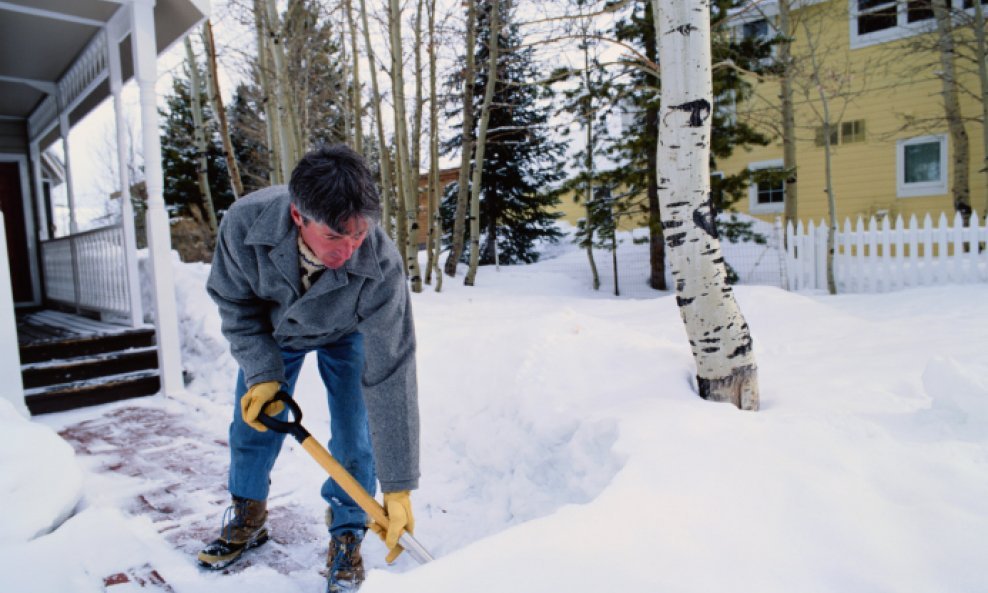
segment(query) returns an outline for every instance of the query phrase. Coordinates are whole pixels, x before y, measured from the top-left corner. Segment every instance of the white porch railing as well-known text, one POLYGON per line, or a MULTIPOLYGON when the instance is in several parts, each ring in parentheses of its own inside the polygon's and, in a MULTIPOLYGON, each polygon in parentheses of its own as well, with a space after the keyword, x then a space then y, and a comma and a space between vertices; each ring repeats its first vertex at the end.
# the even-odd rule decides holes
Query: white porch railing
POLYGON ((46 299, 82 309, 130 317, 130 297, 128 287, 123 226, 118 224, 42 242, 42 260, 46 299))
MULTIPOLYGON (((900 215, 893 223, 886 217, 879 222, 873 217, 866 223, 859 217, 853 228, 850 220, 845 220, 843 228, 838 228, 835 238, 834 273, 838 292, 883 292, 908 287, 949 283, 988 282, 988 227, 976 213, 972 214, 969 226, 965 227, 959 212, 949 225, 947 215, 941 215, 936 226, 928 214, 920 224, 913 215, 906 224, 900 215)), ((790 224, 786 230, 786 262, 789 290, 826 289, 827 227, 825 223, 804 225, 801 221, 794 229, 790 224)))

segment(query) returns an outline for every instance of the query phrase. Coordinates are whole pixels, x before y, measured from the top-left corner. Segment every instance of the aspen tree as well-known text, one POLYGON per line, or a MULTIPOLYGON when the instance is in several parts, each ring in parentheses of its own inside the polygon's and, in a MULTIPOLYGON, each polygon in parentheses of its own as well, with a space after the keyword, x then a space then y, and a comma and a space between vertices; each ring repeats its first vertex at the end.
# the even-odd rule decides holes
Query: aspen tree
POLYGON ((403 247, 406 263, 406 268, 413 292, 422 292, 422 280, 418 264, 417 227, 417 193, 413 185, 405 104, 401 31, 401 13, 399 0, 389 0, 390 30, 392 61, 392 83, 395 107, 395 129, 397 149, 398 184, 402 201, 405 207, 405 220, 398 223, 405 225, 407 233, 403 247))
POLYGON ((808 56, 810 64, 810 79, 817 92, 819 103, 819 110, 815 107, 822 124, 822 131, 824 146, 825 178, 825 190, 828 202, 828 222, 826 268, 826 276, 829 295, 837 293, 834 269, 835 241, 837 226, 836 199, 832 179, 832 149, 831 138, 835 125, 831 115, 830 99, 822 81, 820 58, 814 36, 810 31, 805 19, 802 23, 809 51, 808 56))
POLYGON ((932 0, 932 7, 937 27, 939 57, 940 63, 944 112, 950 136, 953 165, 953 178, 951 189, 955 210, 962 215, 965 227, 969 224, 972 209, 970 199, 969 176, 969 143, 962 116, 958 93, 958 85, 954 60, 956 51, 953 30, 952 17, 945 0, 932 0))
POLYGON ((780 93, 780 108, 782 121, 783 167, 785 174, 783 216, 784 229, 790 224, 796 225, 798 221, 798 198, 796 136, 794 97, 792 81, 793 71, 792 41, 795 33, 789 0, 779 0, 778 5, 779 12, 778 31, 780 39, 778 45, 778 62, 780 93))
POLYGON ((244 195, 244 188, 233 145, 227 116, 219 86, 216 51, 211 22, 207 19, 203 25, 202 32, 203 42, 206 53, 206 71, 208 94, 213 113, 218 125, 221 140, 224 150, 224 155, 231 182, 231 186, 235 199, 244 195))
POLYGON ((184 42, 190 75, 190 90, 191 108, 193 119, 193 142, 196 153, 196 170, 201 198, 206 211, 210 231, 215 234, 217 230, 217 221, 208 178, 208 172, 207 149, 203 117, 203 108, 201 100, 202 92, 199 67, 192 45, 190 37, 187 36, 184 42))
POLYGON ((482 105, 474 159, 475 164, 471 183, 470 200, 470 254, 468 271, 464 280, 464 285, 474 286, 480 255, 480 197, 483 172, 483 167, 491 105, 497 80, 497 65, 499 45, 501 3, 497 0, 490 0, 490 29, 488 77, 486 81, 485 94, 482 105))
POLYGON ((458 176, 457 196, 454 216, 452 241, 448 257, 445 263, 445 274, 455 278, 457 265, 463 253, 467 210, 469 199, 469 181, 474 148, 473 128, 474 124, 474 106, 473 102, 476 72, 474 52, 477 16, 477 0, 466 0, 467 8, 464 79, 463 102, 463 116, 461 150, 461 161, 458 176))
POLYGON ((426 283, 430 284, 434 267, 436 274, 436 292, 440 291, 442 283, 442 272, 439 268, 438 262, 442 238, 441 217, 439 208, 440 200, 439 149, 438 114, 436 18, 436 0, 428 0, 426 6, 428 17, 429 98, 429 157, 430 161, 427 206, 428 231, 427 236, 427 256, 426 283))
POLYGON ((982 113, 982 144, 983 154, 981 171, 985 176, 986 182, 984 187, 985 199, 984 207, 981 211, 982 216, 988 215, 988 40, 986 40, 986 21, 983 7, 978 0, 974 5, 972 24, 974 29, 975 45, 975 52, 978 70, 978 76, 980 84, 980 101, 982 113))
POLYGON ((392 217, 391 208, 394 198, 394 183, 389 152, 384 132, 382 103, 377 74, 378 67, 373 47, 371 41, 366 4, 366 0, 360 0, 360 14, 372 88, 372 106, 375 118, 380 157, 380 166, 382 197, 382 224, 387 235, 394 239, 395 235, 392 225, 392 217))
POLYGON ((354 110, 354 150, 363 155, 363 107, 361 83, 359 69, 359 47, 355 20, 353 12, 352 0, 346 0, 345 5, 347 21, 350 35, 351 50, 353 67, 352 78, 353 89, 352 102, 354 110))
POLYGON ((662 77, 659 144, 657 155, 660 199, 668 248, 680 311, 696 362, 699 395, 705 399, 730 402, 742 410, 757 410, 759 405, 757 374, 750 332, 726 279, 726 272, 710 198, 709 159, 713 91, 711 73, 710 12, 709 0, 652 0, 659 42, 659 53, 662 77))
POLYGON ((281 127, 281 118, 278 113, 276 93, 273 87, 271 72, 271 62, 265 13, 265 0, 253 0, 258 54, 258 61, 257 72, 263 94, 263 101, 265 117, 266 147, 269 147, 270 169, 270 177, 273 185, 287 183, 289 177, 284 174, 284 168, 282 162, 286 155, 287 151, 281 127))
POLYGON ((275 0, 263 0, 269 51, 273 68, 273 82, 276 105, 275 115, 280 119, 279 132, 280 130, 279 147, 282 152, 280 159, 283 178, 287 181, 296 162, 301 158, 303 143, 299 137, 300 130, 290 90, 290 79, 285 55, 283 26, 277 12, 275 0))

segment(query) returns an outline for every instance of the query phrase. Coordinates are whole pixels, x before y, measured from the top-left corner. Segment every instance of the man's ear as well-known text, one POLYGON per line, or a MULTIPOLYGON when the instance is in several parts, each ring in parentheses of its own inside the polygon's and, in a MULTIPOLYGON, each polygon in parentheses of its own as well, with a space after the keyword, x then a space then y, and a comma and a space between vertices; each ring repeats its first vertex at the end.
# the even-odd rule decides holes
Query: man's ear
POLYGON ((294 205, 290 203, 290 212, 293 220, 297 226, 303 226, 304 222, 304 217, 299 213, 297 209, 294 205))

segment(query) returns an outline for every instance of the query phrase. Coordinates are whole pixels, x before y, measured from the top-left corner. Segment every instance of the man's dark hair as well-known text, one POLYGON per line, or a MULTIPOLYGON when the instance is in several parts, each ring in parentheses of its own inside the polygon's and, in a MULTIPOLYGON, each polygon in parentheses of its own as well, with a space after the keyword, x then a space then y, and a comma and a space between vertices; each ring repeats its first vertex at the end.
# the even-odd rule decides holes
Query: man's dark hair
POLYGON ((315 149, 303 156, 292 172, 289 188, 292 203, 304 218, 322 224, 339 233, 345 233, 345 223, 355 216, 361 216, 373 222, 380 221, 381 211, 379 195, 371 173, 363 157, 345 145, 337 144, 315 149))

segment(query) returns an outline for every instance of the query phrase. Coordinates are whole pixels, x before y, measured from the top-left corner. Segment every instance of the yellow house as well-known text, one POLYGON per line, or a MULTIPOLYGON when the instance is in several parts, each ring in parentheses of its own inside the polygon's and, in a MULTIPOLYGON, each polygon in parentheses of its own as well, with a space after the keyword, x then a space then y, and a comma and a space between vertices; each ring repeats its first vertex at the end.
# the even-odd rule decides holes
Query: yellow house
MULTIPOLYGON (((821 92, 811 79, 815 59, 831 121, 831 173, 838 223, 861 216, 911 216, 954 214, 952 189, 955 151, 944 115, 940 59, 935 47, 937 37, 929 0, 786 0, 792 8, 792 52, 798 70, 793 87, 796 133, 797 219, 818 222, 828 218, 821 92)), ((767 146, 737 147, 730 158, 719 160, 713 176, 753 173, 747 196, 733 204, 733 209, 770 222, 783 214, 785 196, 784 183, 779 176, 757 176, 756 171, 783 169, 779 77, 746 75, 754 91, 746 101, 720 101, 718 107, 773 139, 767 146)), ((983 218, 988 207, 988 182, 983 135, 981 88, 975 63, 956 59, 958 82, 970 92, 960 92, 960 105, 968 138, 970 205, 983 218)), ((779 26, 779 0, 762 0, 740 9, 731 18, 731 35, 775 37, 779 26)), ((568 192, 558 208, 572 224, 585 215, 584 206, 568 192)), ((971 54, 972 28, 960 27, 955 34, 964 44, 959 53, 971 54)), ((618 221, 624 230, 645 224, 645 216, 618 221)), ((968 16, 973 16, 972 0, 954 0, 955 6, 963 2, 968 16)))
MULTIPOLYGON (((952 188, 956 154, 944 115, 940 57, 936 47, 935 23, 929 0, 809 0, 788 0, 792 9, 792 51, 799 73, 793 86, 796 132, 797 218, 805 222, 822 220, 828 216, 821 90, 826 100, 831 122, 831 174, 838 221, 872 215, 896 217, 954 215, 952 188), (822 82, 819 86, 812 81, 814 59, 822 82)), ((752 75, 755 91, 752 98, 734 106, 737 119, 748 122, 774 139, 768 146, 740 149, 717 165, 724 174, 782 168, 780 80, 767 77, 757 80, 752 75)), ((960 106, 968 138, 970 205, 984 217, 988 190, 983 133, 982 102, 970 93, 960 92, 960 106)), ((783 213, 785 193, 781 179, 759 180, 754 176, 746 200, 737 201, 734 208, 768 221, 783 213)), ((754 4, 735 15, 735 34, 775 36, 779 20, 779 1, 754 4)), ((980 96, 982 91, 976 68, 960 58, 955 60, 959 85, 980 96)), ((955 34, 965 45, 959 53, 972 53, 972 29, 960 27, 955 34)), ((972 0, 963 0, 969 16, 973 14, 972 0)))

